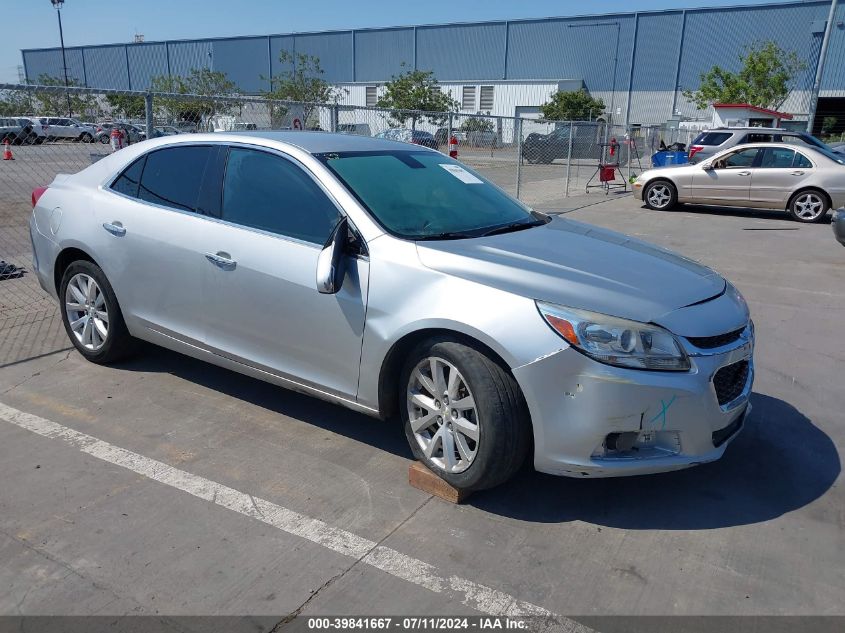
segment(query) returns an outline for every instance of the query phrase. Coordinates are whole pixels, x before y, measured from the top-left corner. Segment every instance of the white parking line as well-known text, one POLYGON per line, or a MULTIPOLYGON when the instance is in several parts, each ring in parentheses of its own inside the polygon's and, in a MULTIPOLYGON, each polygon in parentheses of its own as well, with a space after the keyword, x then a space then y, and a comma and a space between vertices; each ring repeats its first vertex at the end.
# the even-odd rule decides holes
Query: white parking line
POLYGON ((0 419, 47 438, 59 440, 103 461, 122 467, 148 478, 320 545, 326 548, 436 593, 443 594, 485 614, 500 616, 547 616, 556 619, 556 629, 574 633, 590 633, 590 629, 570 619, 557 616, 543 608, 481 584, 456 576, 447 577, 439 574, 436 567, 370 540, 268 501, 122 448, 49 420, 0 403, 0 419))

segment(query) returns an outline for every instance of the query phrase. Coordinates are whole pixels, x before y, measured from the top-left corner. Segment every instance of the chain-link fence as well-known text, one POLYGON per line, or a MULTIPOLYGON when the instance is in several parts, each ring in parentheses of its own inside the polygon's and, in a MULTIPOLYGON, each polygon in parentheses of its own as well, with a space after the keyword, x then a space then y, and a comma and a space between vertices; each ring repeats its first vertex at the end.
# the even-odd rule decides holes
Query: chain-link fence
POLYGON ((154 137, 186 133, 278 129, 306 129, 379 137, 414 143, 449 153, 451 140, 457 142, 458 159, 528 204, 540 210, 557 210, 572 206, 571 196, 608 189, 599 165, 616 164, 610 184, 624 190, 631 178, 650 166, 653 152, 674 142, 689 144, 696 131, 656 128, 622 129, 595 122, 554 122, 477 114, 420 112, 350 106, 272 101, 256 96, 208 96, 118 91, 99 91, 77 88, 0 85, 0 141, 6 142, 12 159, 0 163, 0 365, 66 348, 68 344, 53 302, 47 298, 30 272, 31 248, 28 229, 33 189, 50 184, 58 173, 76 173, 119 147, 154 137))

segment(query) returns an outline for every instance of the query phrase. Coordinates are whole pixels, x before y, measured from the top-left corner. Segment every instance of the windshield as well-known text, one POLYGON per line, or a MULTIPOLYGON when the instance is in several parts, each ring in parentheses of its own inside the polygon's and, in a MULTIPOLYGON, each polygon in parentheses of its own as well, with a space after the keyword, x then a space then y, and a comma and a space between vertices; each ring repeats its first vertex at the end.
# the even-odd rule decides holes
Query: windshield
POLYGON ((376 221, 391 234, 408 239, 437 239, 478 236, 498 227, 539 223, 540 215, 534 215, 529 209, 465 166, 439 153, 414 150, 386 150, 382 151, 332 153, 316 155, 346 186, 369 211, 376 221))

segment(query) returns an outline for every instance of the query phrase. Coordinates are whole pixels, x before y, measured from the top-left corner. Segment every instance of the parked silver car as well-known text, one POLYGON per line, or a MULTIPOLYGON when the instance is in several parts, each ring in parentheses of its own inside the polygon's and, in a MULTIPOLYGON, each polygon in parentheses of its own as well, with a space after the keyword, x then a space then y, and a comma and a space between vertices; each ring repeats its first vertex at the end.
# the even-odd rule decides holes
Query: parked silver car
POLYGON ((828 210, 845 204, 845 158, 827 150, 783 144, 755 144, 736 147, 699 164, 668 167, 646 171, 637 178, 633 186, 634 196, 652 209, 668 210, 680 203, 689 203, 788 210, 794 219, 801 222, 818 222, 824 219, 828 210))
POLYGON ((781 143, 801 147, 811 147, 829 151, 831 148, 815 137, 805 132, 778 128, 756 127, 719 127, 701 132, 692 142, 688 150, 689 163, 694 164, 706 161, 720 152, 742 145, 757 143, 781 143))
POLYGON ((45 126, 45 131, 49 139, 56 140, 60 139, 73 140, 83 142, 94 142, 96 135, 96 131, 93 125, 82 123, 74 119, 61 117, 42 117, 38 120, 45 126))
POLYGON ((400 417, 414 455, 452 485, 467 490, 492 487, 510 478, 529 453, 539 471, 577 477, 602 477, 671 471, 718 459, 746 420, 752 383, 754 332, 745 301, 734 287, 715 272, 685 258, 618 233, 533 212, 464 165, 428 148, 359 136, 296 131, 181 135, 151 140, 110 155, 77 174, 58 176, 48 188, 35 190, 31 227, 37 276, 43 288, 59 301, 66 330, 77 351, 93 362, 108 363, 126 354, 141 339, 377 417, 400 417))

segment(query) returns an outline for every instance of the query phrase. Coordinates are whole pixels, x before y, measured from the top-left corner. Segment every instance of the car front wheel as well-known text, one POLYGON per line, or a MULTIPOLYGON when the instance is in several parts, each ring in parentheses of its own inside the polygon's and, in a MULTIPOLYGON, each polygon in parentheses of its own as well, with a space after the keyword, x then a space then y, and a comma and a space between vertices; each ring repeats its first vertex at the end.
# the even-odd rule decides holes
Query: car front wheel
POLYGON ((133 351, 135 342, 127 330, 120 308, 111 286, 102 270, 95 264, 89 261, 81 260, 70 264, 63 274, 59 294, 62 319, 67 333, 73 345, 87 360, 100 364, 110 363, 126 356, 133 351))
POLYGON ((808 223, 818 222, 822 221, 826 214, 829 206, 826 196, 818 191, 811 190, 799 192, 791 199, 789 205, 789 211, 793 218, 799 222, 808 223))
POLYGON ((643 195, 643 199, 647 207, 656 210, 667 210, 673 208, 677 203, 677 191, 673 184, 665 180, 661 180, 648 184, 643 195))
POLYGON ((490 488, 507 481, 522 465, 530 447, 530 423, 526 405, 515 379, 494 361, 474 348, 449 340, 432 339, 416 347, 407 359, 402 375, 402 416, 408 441, 415 456, 437 475, 459 490, 468 491, 490 488))

